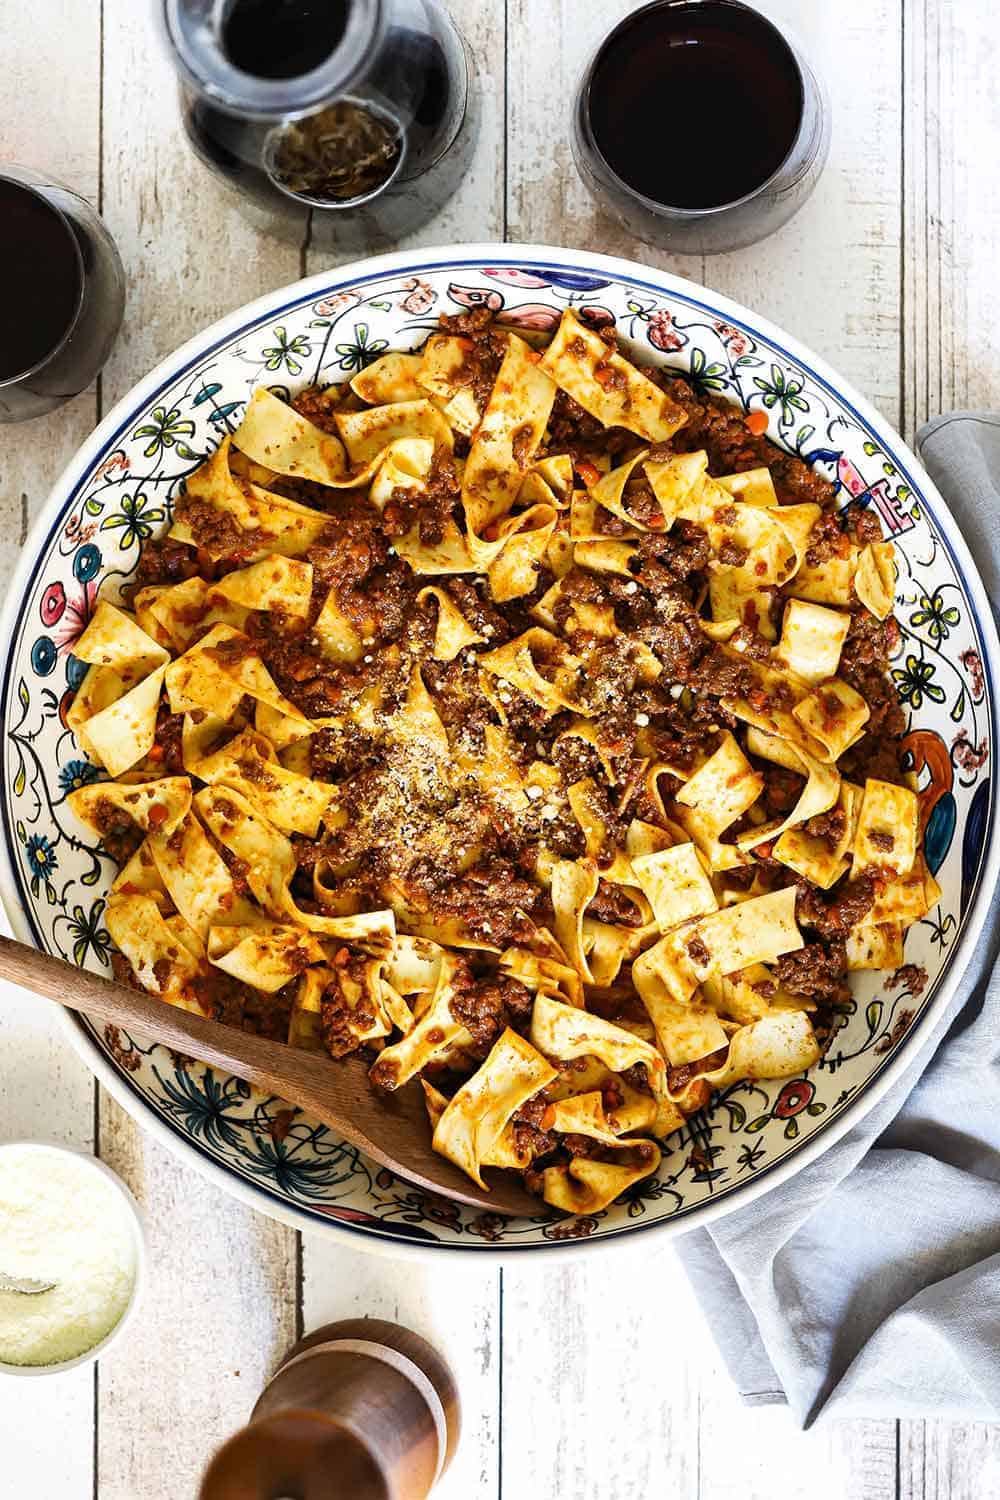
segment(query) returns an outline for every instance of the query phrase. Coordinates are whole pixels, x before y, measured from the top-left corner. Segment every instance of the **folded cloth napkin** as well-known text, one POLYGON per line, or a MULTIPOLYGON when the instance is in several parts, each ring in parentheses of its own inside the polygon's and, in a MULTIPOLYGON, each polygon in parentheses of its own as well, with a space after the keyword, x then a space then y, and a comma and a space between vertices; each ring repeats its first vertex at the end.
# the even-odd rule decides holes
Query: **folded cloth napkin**
MULTIPOLYGON (((1000 893, 994 893, 989 915, 951 1005, 904 1075, 862 1121, 812 1165, 747 1207, 681 1239, 678 1252, 742 1398, 749 1404, 786 1403, 805 1427, 821 1416, 939 1416, 960 1419, 1000 1419, 1000 967, 997 963, 1000 893)), ((976 559, 995 611, 1000 611, 1000 414, 960 412, 932 421, 918 433, 919 450, 976 559)))

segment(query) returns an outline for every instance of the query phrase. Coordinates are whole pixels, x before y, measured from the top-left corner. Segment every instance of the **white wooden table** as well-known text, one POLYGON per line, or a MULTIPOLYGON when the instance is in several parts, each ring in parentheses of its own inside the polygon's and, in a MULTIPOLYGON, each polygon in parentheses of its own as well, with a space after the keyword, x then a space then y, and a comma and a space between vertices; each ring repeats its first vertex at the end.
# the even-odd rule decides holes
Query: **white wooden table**
MULTIPOLYGON (((100 1091, 37 1002, 0 995, 0 1139, 39 1135, 94 1149, 129 1182, 148 1212, 152 1275, 143 1313, 126 1345, 93 1370, 44 1382, 5 1382, 0 1390, 0 1500, 193 1500, 199 1471, 214 1445, 242 1422, 277 1357, 302 1329, 349 1313, 383 1314, 430 1334, 456 1364, 465 1404, 465 1439, 441 1500, 723 1500, 992 1500, 1000 1495, 1000 1427, 882 1419, 829 1424, 803 1436, 780 1409, 741 1410, 669 1248, 653 1245, 617 1258, 492 1270, 379 1259, 259 1218, 173 1160, 100 1091)), ((583 246, 643 258, 716 287, 772 317, 829 357, 905 434, 938 409, 1000 402, 1000 172, 1000 17, 994 0, 774 0, 767 7, 795 27, 826 75, 835 110, 832 158, 814 201, 783 232, 752 250, 707 260, 646 251, 596 213, 575 175, 566 141, 566 109, 578 67, 631 0, 450 0, 481 67, 486 121, 477 164, 459 196, 422 242, 504 238, 583 246)), ((6 574, 53 479, 102 414, 159 359, 222 312, 325 265, 313 252, 256 238, 183 144, 172 77, 153 40, 149 0, 0 0, 0 155, 53 172, 99 204, 129 268, 129 302, 123 334, 99 383, 56 416, 21 428, 0 428, 0 569, 6 574)))

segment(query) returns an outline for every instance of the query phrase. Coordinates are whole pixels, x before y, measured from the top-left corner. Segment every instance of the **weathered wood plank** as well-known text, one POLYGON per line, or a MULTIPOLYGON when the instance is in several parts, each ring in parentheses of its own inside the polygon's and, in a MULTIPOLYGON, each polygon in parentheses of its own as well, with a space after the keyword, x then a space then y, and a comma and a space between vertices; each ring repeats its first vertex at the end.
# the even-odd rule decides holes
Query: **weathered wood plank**
POLYGON ((293 1233, 248 1209, 175 1159, 147 1134, 142 1133, 109 1096, 101 1093, 100 1156, 125 1179, 144 1207, 149 1243, 149 1274, 146 1299, 128 1340, 99 1366, 97 1468, 100 1500, 128 1500, 193 1495, 209 1454, 245 1422, 276 1361, 296 1336, 296 1247, 293 1233))
POLYGON ((503 1496, 555 1495, 587 1500, 696 1500, 700 1496, 699 1408, 711 1395, 704 1383, 706 1333, 702 1328, 682 1272, 670 1252, 625 1250, 619 1256, 578 1260, 555 1266, 514 1266, 504 1271, 503 1390, 503 1496))
MULTIPOLYGON (((995 84, 1000 45, 996 8, 987 0, 928 0, 903 7, 903 162, 904 182, 902 309, 903 352, 902 425, 908 439, 925 419, 952 408, 995 407, 1000 399, 1000 297, 996 273, 996 247, 1000 240, 1000 190, 994 165, 1000 132, 1000 105, 995 84)), ((900 1500, 970 1500, 1000 1494, 1000 1425, 905 1420, 900 1423, 900 1500)))
POLYGON ((154 7, 130 5, 129 0, 106 0, 104 66, 104 215, 118 243, 128 272, 129 296, 122 333, 104 375, 106 405, 117 399, 161 358, 223 314, 264 293, 295 279, 299 273, 299 247, 260 235, 241 216, 227 188, 200 163, 186 144, 177 107, 176 83, 154 28, 154 7))
MULTIPOLYGON (((99 180, 99 119, 100 15, 90 0, 53 0, 43 29, 29 24, 20 0, 0 0, 0 34, 3 38, 3 66, 0 72, 0 161, 8 160, 52 175, 96 204, 99 180)), ((9 577, 31 522, 59 472, 92 427, 96 411, 93 388, 39 424, 3 428, 0 438, 0 577, 9 577)))
MULTIPOLYGON (((132 1500, 138 1495, 190 1494, 211 1449, 245 1420, 277 1357, 295 1337, 297 1250, 294 1233, 249 1211, 170 1156, 105 1096, 100 1103, 101 1155, 130 1182, 146 1209, 152 1252, 149 1296, 133 1338, 99 1373, 98 1476, 102 1500, 132 1500), (136 1422, 136 1392, 141 1392, 142 1424, 136 1422)), ((106 0, 104 66, 104 212, 129 272, 129 300, 123 332, 103 378, 106 404, 110 405, 159 359, 218 316, 299 274, 299 249, 260 238, 235 212, 226 193, 196 161, 184 142, 176 110, 175 83, 153 31, 153 8, 119 0, 106 0)))
POLYGON ((998 405, 1000 398, 1000 297, 995 270, 995 251, 1000 238, 1000 188, 995 169, 996 144, 1000 136, 1000 103, 995 85, 1000 43, 995 7, 987 0, 927 0, 926 4, 906 6, 904 40, 905 104, 903 167, 905 176, 904 265, 902 288, 905 370, 903 386, 904 424, 907 437, 926 418, 950 409, 998 405))
MULTIPOLYGON (((3 38, 3 66, 0 70, 0 157, 51 174, 95 202, 98 187, 100 17, 90 0, 52 0, 44 28, 31 24, 18 0, 0 0, 0 34, 3 38)), ((4 984, 0 1015, 0 1139, 41 1138, 88 1150, 93 1147, 93 1079, 67 1043, 48 1007, 4 984)), ((93 1482, 94 1376, 83 1369, 54 1381, 5 1381, 1 1425, 4 1438, 3 1488, 13 1494, 90 1495, 93 1482)), ((31 521, 64 464, 94 423, 95 397, 92 389, 42 423, 0 428, 0 585, 6 585, 31 521)))
MULTIPOLYGON (((308 1232, 302 1235, 303 1283, 302 1319, 306 1332, 339 1318, 364 1316, 393 1320, 428 1338, 450 1362, 458 1384, 462 1406, 462 1438, 453 1465, 435 1492, 435 1500, 499 1500, 498 1469, 500 1410, 500 1284, 497 1270, 457 1264, 391 1260, 341 1246, 308 1232)), ((528 1489, 504 1491, 509 1495, 537 1493, 528 1489)))
POLYGON ((900 1483, 897 1500, 988 1500, 1000 1494, 1000 1426, 983 1423, 956 1424, 926 1420, 900 1423, 900 1483))
POLYGON ((743 1407, 721 1368, 702 1386, 699 1500, 728 1500, 734 1491, 734 1474, 738 1473, 740 1500, 771 1500, 779 1490, 784 1500, 896 1500, 896 1422, 838 1421, 803 1433, 787 1409, 779 1406, 743 1407))
POLYGON ((828 89, 832 114, 831 150, 827 167, 811 199, 785 228, 757 246, 706 261, 707 283, 770 318, 815 349, 874 402, 891 423, 898 418, 900 375, 899 286, 900 282, 901 0, 873 0, 866 5, 830 7, 821 0, 763 0, 759 7, 796 34, 828 89))

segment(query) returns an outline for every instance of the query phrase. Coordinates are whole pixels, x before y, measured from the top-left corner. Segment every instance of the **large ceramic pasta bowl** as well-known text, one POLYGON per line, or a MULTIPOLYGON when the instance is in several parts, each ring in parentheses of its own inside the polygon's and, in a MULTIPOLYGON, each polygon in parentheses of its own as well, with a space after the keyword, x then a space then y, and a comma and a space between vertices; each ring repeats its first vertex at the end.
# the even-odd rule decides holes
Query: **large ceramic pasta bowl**
POLYGON ((165 529, 185 477, 239 421, 248 396, 260 385, 290 393, 306 385, 344 381, 386 350, 419 347, 442 312, 487 305, 514 331, 552 329, 567 306, 594 325, 613 323, 640 360, 677 367, 699 386, 767 416, 770 437, 838 482, 844 498, 873 507, 897 549, 896 611, 902 638, 891 668, 910 718, 906 746, 919 787, 925 858, 943 890, 940 904, 907 932, 903 982, 873 971, 853 975, 853 1012, 825 1058, 803 1078, 733 1084, 667 1141, 660 1170, 599 1215, 568 1220, 541 1207, 537 1218, 511 1221, 422 1195, 310 1120, 231 1078, 188 1064, 143 1039, 67 1019, 72 1038, 104 1086, 159 1139, 236 1196, 301 1228, 323 1228, 363 1246, 477 1254, 606 1245, 647 1232, 679 1233, 739 1206, 789 1178, 832 1144, 900 1077, 945 1010, 968 961, 1000 863, 992 769, 997 740, 993 675, 1000 658, 991 612, 977 571, 944 503, 895 434, 828 366, 764 320, 705 289, 638 265, 573 250, 495 245, 415 251, 341 268, 273 293, 216 324, 172 355, 122 401, 77 454, 52 494, 25 547, 7 602, 3 694, 3 897, 16 935, 78 965, 109 973, 109 940, 102 918, 114 868, 68 810, 67 794, 101 773, 85 759, 64 720, 84 669, 72 652, 102 586, 128 579, 145 540, 165 529))

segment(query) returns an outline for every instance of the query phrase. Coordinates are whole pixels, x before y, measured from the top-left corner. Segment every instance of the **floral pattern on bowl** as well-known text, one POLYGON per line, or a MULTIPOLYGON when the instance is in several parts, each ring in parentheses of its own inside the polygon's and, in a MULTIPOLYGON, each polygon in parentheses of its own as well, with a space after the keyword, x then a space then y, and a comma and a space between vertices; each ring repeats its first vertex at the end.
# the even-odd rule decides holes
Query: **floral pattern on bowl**
POLYGON ((567 1221, 541 1208, 537 1219, 509 1221, 427 1196, 374 1165, 312 1120, 200 1065, 180 1066, 167 1049, 73 1020, 73 1035, 100 1078, 144 1124, 255 1206, 306 1226, 325 1225, 374 1243, 474 1250, 542 1248, 570 1240, 600 1243, 649 1227, 686 1229, 782 1180, 839 1136, 890 1083, 947 998, 982 915, 981 893, 996 880, 992 767, 997 742, 991 668, 999 656, 980 582, 941 501, 895 436, 830 372, 776 330, 712 293, 652 270, 578 252, 496 246, 386 257, 287 288, 234 315, 175 354, 119 405, 71 464, 32 535, 8 601, 3 738, 4 896, 17 933, 71 962, 109 972, 109 940, 102 919, 112 867, 67 810, 67 793, 99 775, 65 728, 65 713, 84 671, 72 652, 101 588, 114 588, 134 571, 143 541, 165 529, 184 479, 238 422, 249 395, 260 384, 287 394, 308 384, 343 382, 389 349, 417 347, 442 313, 487 305, 503 327, 548 332, 568 305, 594 328, 613 324, 639 358, 676 367, 700 388, 767 415, 770 437, 838 482, 844 504, 872 507, 898 548, 897 615, 903 633, 892 671, 911 719, 906 744, 918 780, 925 855, 943 888, 941 905, 908 932, 903 975, 855 974, 853 1012, 825 1059, 804 1079, 734 1084, 670 1138, 660 1171, 602 1214, 567 1221))

